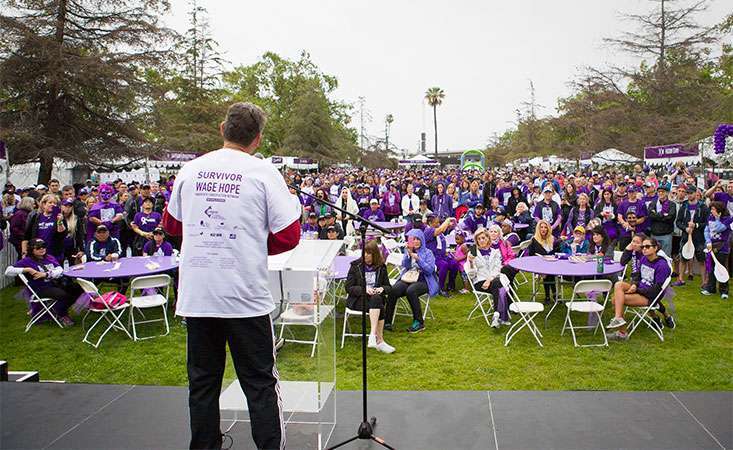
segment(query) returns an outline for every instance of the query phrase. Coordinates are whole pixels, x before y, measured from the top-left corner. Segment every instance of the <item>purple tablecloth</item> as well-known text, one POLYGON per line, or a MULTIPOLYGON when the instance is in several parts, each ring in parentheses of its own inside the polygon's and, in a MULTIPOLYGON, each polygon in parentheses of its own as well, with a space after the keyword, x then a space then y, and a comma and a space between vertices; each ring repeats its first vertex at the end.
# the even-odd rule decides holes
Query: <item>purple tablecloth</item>
POLYGON ((596 271, 596 262, 592 261, 583 263, 574 263, 567 260, 545 261, 541 256, 528 256, 514 259, 507 264, 511 267, 521 271, 545 275, 553 275, 587 277, 610 275, 616 274, 623 271, 624 267, 620 264, 615 262, 606 262, 604 265, 604 272, 601 274, 596 271))
POLYGON ((152 256, 148 257, 138 257, 122 258, 115 262, 89 262, 79 265, 71 267, 63 273, 69 277, 76 277, 88 279, 109 278, 119 278, 148 275, 169 271, 178 267, 178 262, 176 256, 152 256), (157 267, 147 266, 157 263, 157 267))
POLYGON ((342 280, 347 278, 347 277, 351 262, 359 258, 355 256, 335 256, 332 266, 332 272, 333 274, 332 279, 337 280, 342 280))
POLYGON ((520 223, 517 223, 513 224, 513 229, 516 230, 525 229, 529 227, 529 224, 520 223))

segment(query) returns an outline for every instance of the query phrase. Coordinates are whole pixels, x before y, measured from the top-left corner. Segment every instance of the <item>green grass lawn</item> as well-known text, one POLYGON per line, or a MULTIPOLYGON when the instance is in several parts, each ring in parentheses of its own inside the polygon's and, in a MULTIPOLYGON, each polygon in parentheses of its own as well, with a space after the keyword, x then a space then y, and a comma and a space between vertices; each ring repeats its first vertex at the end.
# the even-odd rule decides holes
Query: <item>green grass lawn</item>
MULTIPOLYGON (((704 297, 698 294, 697 281, 675 291, 677 330, 665 330, 665 342, 660 342, 650 330, 640 328, 628 343, 611 342, 609 348, 573 348, 570 335, 559 336, 565 308, 557 308, 546 329, 538 322, 544 335, 544 348, 539 348, 525 328, 506 348, 503 344, 506 328, 490 329, 482 319, 466 320, 474 299, 467 295, 435 299, 432 304, 436 319, 428 319, 425 331, 416 335, 405 333, 409 318, 398 316, 397 331, 385 334, 387 341, 398 349, 390 356, 369 349, 369 388, 381 390, 731 390, 733 383, 732 303, 716 296, 704 297)), ((81 318, 73 328, 63 330, 49 324, 37 326, 27 333, 22 332, 27 319, 25 304, 15 298, 16 289, 8 288, 0 292, 0 359, 7 359, 12 370, 39 370, 43 380, 65 380, 69 382, 186 385, 185 356, 185 328, 175 318, 169 336, 135 343, 116 333, 107 336, 98 350, 82 343, 81 318)), ((347 338, 346 347, 336 350, 337 381, 339 389, 357 389, 360 385, 360 347, 358 338, 347 338)), ((299 379, 315 367, 316 361, 309 358, 310 349, 303 345, 287 344, 279 353, 278 364, 283 379, 299 379)), ((342 320, 337 319, 335 337, 339 343, 342 320)), ((226 378, 235 376, 229 361, 226 378)), ((608 322, 611 312, 608 308, 603 321, 608 322)), ((528 292, 525 286, 520 292, 525 297, 528 292)))

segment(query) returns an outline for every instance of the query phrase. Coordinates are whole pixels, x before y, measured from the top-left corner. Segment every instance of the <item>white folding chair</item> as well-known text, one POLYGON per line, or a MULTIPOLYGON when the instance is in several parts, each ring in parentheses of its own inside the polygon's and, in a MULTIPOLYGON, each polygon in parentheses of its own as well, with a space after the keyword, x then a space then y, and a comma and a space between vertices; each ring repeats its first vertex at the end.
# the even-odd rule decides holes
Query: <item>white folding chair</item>
POLYGON ((583 347, 608 346, 607 338, 602 326, 602 315, 608 300, 613 284, 610 280, 583 280, 576 283, 570 300, 565 305, 567 310, 564 324, 561 333, 561 337, 566 329, 570 329, 573 341, 575 347, 583 347), (594 336, 600 328, 603 336, 603 343, 599 344, 590 344, 578 345, 576 331, 580 329, 593 330, 594 336), (591 314, 595 314, 597 321, 596 325, 575 326, 572 322, 572 312, 579 312, 591 314), (589 300, 576 300, 581 295, 588 295, 590 294, 603 295, 603 300, 602 304, 597 301, 589 300))
POLYGON ((31 317, 25 328, 25 332, 28 332, 32 326, 38 322, 47 313, 51 318, 59 327, 63 328, 63 325, 59 321, 52 309, 57 301, 50 298, 41 298, 31 287, 28 280, 24 274, 19 274, 18 276, 30 293, 31 297, 29 301, 30 305, 37 304, 40 306, 40 310, 31 317))
POLYGON ((429 292, 420 296, 419 299, 421 301, 423 312, 422 317, 424 321, 429 314, 431 319, 435 319, 433 311, 430 307, 430 303, 431 299, 429 292))
POLYGON ((402 257, 402 246, 394 239, 387 238, 383 238, 381 241, 390 253, 391 254, 395 253, 402 257))
POLYGON ((403 255, 400 253, 389 253, 386 259, 386 263, 388 266, 388 274, 390 285, 394 285, 399 279, 400 270, 403 258, 403 255))
POLYGON ((82 327, 84 330, 84 324, 87 317, 90 313, 98 313, 99 317, 85 334, 83 342, 91 345, 97 349, 106 335, 110 330, 122 330, 131 339, 133 339, 129 332, 121 320, 125 310, 130 306, 128 302, 114 307, 104 302, 96 286, 92 282, 77 277, 76 281, 82 288, 94 300, 106 306, 101 308, 97 308, 90 306, 82 321, 82 327), (88 340, 91 333, 103 319, 107 321, 108 325, 107 327, 95 343, 88 340))
POLYGON ((544 347, 541 341, 542 334, 534 322, 534 318, 545 309, 542 303, 531 301, 522 301, 512 286, 508 277, 503 272, 500 276, 500 281, 506 292, 507 300, 511 300, 509 307, 509 311, 518 315, 520 318, 511 325, 505 337, 505 345, 506 347, 515 335, 525 327, 530 331, 540 347, 544 347))
POLYGON ((363 313, 361 310, 353 310, 347 307, 345 309, 343 326, 341 344, 341 348, 343 348, 345 341, 345 337, 349 336, 350 337, 360 337, 362 333, 357 333, 351 332, 348 321, 350 316, 354 316, 361 317, 363 313))
POLYGON ((133 334, 133 338, 135 341, 153 338, 154 336, 138 337, 137 330, 137 325, 142 324, 160 322, 164 322, 165 326, 165 333, 156 336, 164 336, 169 334, 169 325, 167 317, 167 306, 171 283, 171 277, 166 274, 159 274, 155 275, 145 276, 134 278, 130 284, 130 295, 129 302, 131 307, 129 317, 133 334), (137 310, 145 317, 142 313, 142 309, 155 308, 162 307, 163 315, 163 319, 153 319, 136 321, 134 312, 137 310), (147 289, 152 289, 156 291, 153 293, 135 296, 135 292, 144 290, 147 289))
POLYGON ((659 303, 671 281, 671 277, 668 277, 663 284, 659 293, 651 303, 651 304, 647 306, 637 307, 627 306, 625 311, 631 312, 634 316, 628 325, 628 337, 630 337, 639 326, 643 323, 655 332, 658 337, 661 341, 664 341, 663 329, 651 318, 651 311, 659 311, 659 303))
MULTIPOLYGON (((620 263, 623 252, 621 251, 616 250, 614 253, 613 258, 614 262, 620 263)), ((623 281, 625 279, 628 268, 628 265, 626 265, 621 273, 619 274, 618 279, 619 281, 623 281)))
MULTIPOLYGON (((512 248, 517 258, 522 257, 524 253, 531 243, 531 239, 520 242, 517 246, 512 247, 512 248)), ((521 286, 528 283, 529 281, 525 273, 520 271, 517 274, 514 279, 514 284, 517 286, 521 286)))
POLYGON ((470 290, 474 296, 475 300, 474 306, 467 318, 467 320, 471 320, 475 312, 479 311, 484 318, 488 326, 491 326, 490 318, 493 310, 493 299, 491 294, 489 293, 478 290, 474 287, 475 282, 469 277, 470 290))

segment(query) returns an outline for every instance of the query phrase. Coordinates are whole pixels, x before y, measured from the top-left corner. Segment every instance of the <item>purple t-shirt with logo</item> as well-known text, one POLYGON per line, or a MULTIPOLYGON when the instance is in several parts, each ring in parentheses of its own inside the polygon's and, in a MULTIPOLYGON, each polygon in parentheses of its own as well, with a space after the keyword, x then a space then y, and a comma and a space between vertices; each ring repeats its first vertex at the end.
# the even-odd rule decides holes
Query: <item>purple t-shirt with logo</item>
POLYGON ((37 217, 37 226, 36 237, 42 239, 46 244, 49 249, 52 245, 52 242, 56 228, 56 216, 52 215, 47 217, 44 213, 39 213, 37 217))
POLYGON ((167 241, 162 242, 160 246, 157 246, 155 240, 150 240, 144 245, 143 249, 143 253, 154 256, 171 256, 173 253, 173 248, 171 244, 167 241))
POLYGON ((151 232, 160 224, 162 217, 160 213, 156 212, 152 212, 148 214, 141 212, 137 212, 132 222, 135 223, 141 231, 146 232, 151 232))
MULTIPOLYGON (((39 261, 28 256, 18 261, 14 265, 15 268, 31 268, 37 271, 47 273, 59 265, 58 261, 53 256, 46 254, 43 259, 39 261)), ((32 289, 37 290, 49 286, 52 282, 51 278, 48 277, 36 280, 29 276, 27 278, 32 289)))

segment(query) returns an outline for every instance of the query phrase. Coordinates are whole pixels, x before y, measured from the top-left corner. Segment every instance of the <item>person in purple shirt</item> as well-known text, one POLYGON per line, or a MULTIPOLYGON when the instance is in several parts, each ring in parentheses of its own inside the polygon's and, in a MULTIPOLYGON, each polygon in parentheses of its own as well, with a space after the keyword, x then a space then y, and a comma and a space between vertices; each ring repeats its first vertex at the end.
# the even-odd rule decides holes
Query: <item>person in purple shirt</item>
POLYGON ((513 231, 513 222, 508 219, 504 219, 500 224, 504 240, 511 246, 514 247, 518 245, 522 241, 517 233, 513 231))
POLYGON ((360 216, 368 220, 373 221, 381 222, 385 221, 385 217, 383 212, 380 208, 378 199, 371 199, 369 202, 369 208, 365 209, 361 211, 360 216))
POLYGON ((470 231, 471 234, 475 233, 479 228, 486 228, 488 223, 488 218, 484 215, 485 211, 484 205, 480 203, 476 205, 473 211, 470 211, 463 220, 462 227, 465 230, 470 231))
POLYGON ((436 193, 433 195, 430 203, 432 212, 440 218, 442 219, 453 216, 452 200, 445 192, 445 184, 442 182, 438 182, 436 186, 436 193))
POLYGON ((499 182, 499 186, 495 193, 495 198, 498 198, 499 203, 502 207, 506 208, 509 200, 512 194, 512 188, 511 184, 500 180, 499 182))
MULTIPOLYGON (((641 249, 643 254, 639 266, 639 271, 632 273, 631 282, 621 281, 616 282, 613 295, 614 317, 606 328, 619 330, 607 334, 607 339, 623 341, 628 340, 627 323, 623 317, 626 306, 648 306, 653 302, 657 302, 664 284, 671 277, 671 267, 667 260, 657 255, 660 248, 656 239, 647 237, 642 242, 641 249)), ((660 311, 666 318, 670 314, 662 310, 660 302, 660 311)))
POLYGON ((56 248, 55 242, 60 211, 57 206, 58 201, 58 197, 52 194, 45 194, 40 201, 39 208, 36 212, 32 212, 28 217, 24 239, 22 246, 23 255, 29 254, 26 247, 28 242, 35 238, 42 239, 46 244, 46 248, 56 248))
POLYGON ((536 205, 533 212, 533 216, 538 220, 544 220, 551 225, 553 235, 558 238, 561 234, 562 214, 560 206, 552 199, 555 192, 552 187, 551 183, 546 183, 542 191, 543 193, 543 200, 536 205))
POLYGON ((438 283, 442 297, 449 297, 449 292, 455 290, 455 281, 460 268, 459 264, 451 255, 446 252, 447 248, 445 233, 451 229, 455 222, 453 218, 445 218, 441 224, 441 220, 436 214, 430 214, 427 219, 427 225, 424 230, 425 242, 425 247, 432 251, 435 258, 435 262, 438 273, 438 283), (447 287, 445 285, 447 277, 447 287))
POLYGON ((147 242, 153 238, 152 232, 156 229, 161 222, 162 218, 160 213, 153 211, 154 202, 150 197, 143 199, 142 207, 142 211, 135 214, 134 218, 131 224, 131 228, 136 235, 133 245, 134 256, 138 256, 142 254, 143 248, 147 242))
POLYGON ((123 206, 113 202, 112 199, 114 192, 112 187, 106 184, 102 184, 99 188, 99 195, 101 200, 91 207, 88 214, 87 231, 87 241, 92 240, 97 227, 102 224, 106 226, 112 237, 119 238, 120 230, 120 226, 119 222, 123 220, 123 206))
POLYGON ((724 190, 722 190, 722 180, 719 179, 707 192, 706 190, 705 196, 710 198, 713 201, 717 201, 722 202, 724 207, 728 210, 729 215, 733 216, 733 181, 729 181, 726 186, 724 190), (721 189, 720 192, 716 190, 721 189))
MULTIPOLYGON (((41 298, 49 298, 57 301, 52 309, 64 327, 72 326, 74 322, 68 315, 68 309, 80 294, 80 289, 74 285, 62 286, 59 281, 64 271, 55 258, 47 254, 47 247, 46 242, 38 238, 34 238, 28 242, 28 255, 7 268, 5 274, 7 276, 15 276, 23 274, 27 277, 29 287, 41 298)), ((42 309, 38 303, 31 303, 31 316, 35 316, 42 309)))
POLYGON ((146 242, 143 248, 142 256, 169 256, 173 255, 173 248, 171 244, 165 240, 165 235, 162 228, 156 228, 152 233, 153 239, 146 242))
POLYGON ((710 215, 707 222, 704 233, 707 252, 709 253, 706 258, 706 268, 708 275, 708 283, 701 291, 701 295, 713 295, 716 291, 716 282, 718 285, 722 299, 728 299, 728 282, 722 283, 717 281, 713 269, 714 269, 711 252, 719 262, 730 272, 728 265, 728 258, 730 251, 730 243, 731 229, 733 222, 733 217, 730 216, 727 209, 722 202, 716 201, 710 202, 710 215))
POLYGON ((601 197, 594 210, 594 216, 600 219, 603 226, 611 241, 615 243, 619 237, 619 233, 617 219, 617 207, 613 197, 613 191, 610 189, 604 189, 601 194, 601 197))
POLYGON ((389 185, 389 189, 382 197, 382 202, 381 204, 386 220, 391 221, 401 215, 401 197, 397 189, 397 182, 393 181, 389 185))
MULTIPOLYGON (((318 218, 315 212, 311 212, 308 214, 308 218, 305 224, 301 227, 302 235, 306 236, 312 233, 318 234, 319 230, 318 222, 318 218)), ((325 223, 325 216, 324 218, 324 225, 325 223)))
POLYGON ((632 185, 632 186, 628 188, 628 198, 620 203, 617 212, 617 220, 622 229, 627 228, 627 223, 625 219, 628 212, 633 212, 636 217, 636 224, 635 228, 636 232, 645 232, 647 228, 645 223, 647 215, 646 205, 638 197, 638 188, 632 185))
POLYGON ((650 205, 655 205, 658 199, 657 190, 656 186, 650 182, 646 182, 644 185, 645 192, 642 199, 648 211, 650 205))

